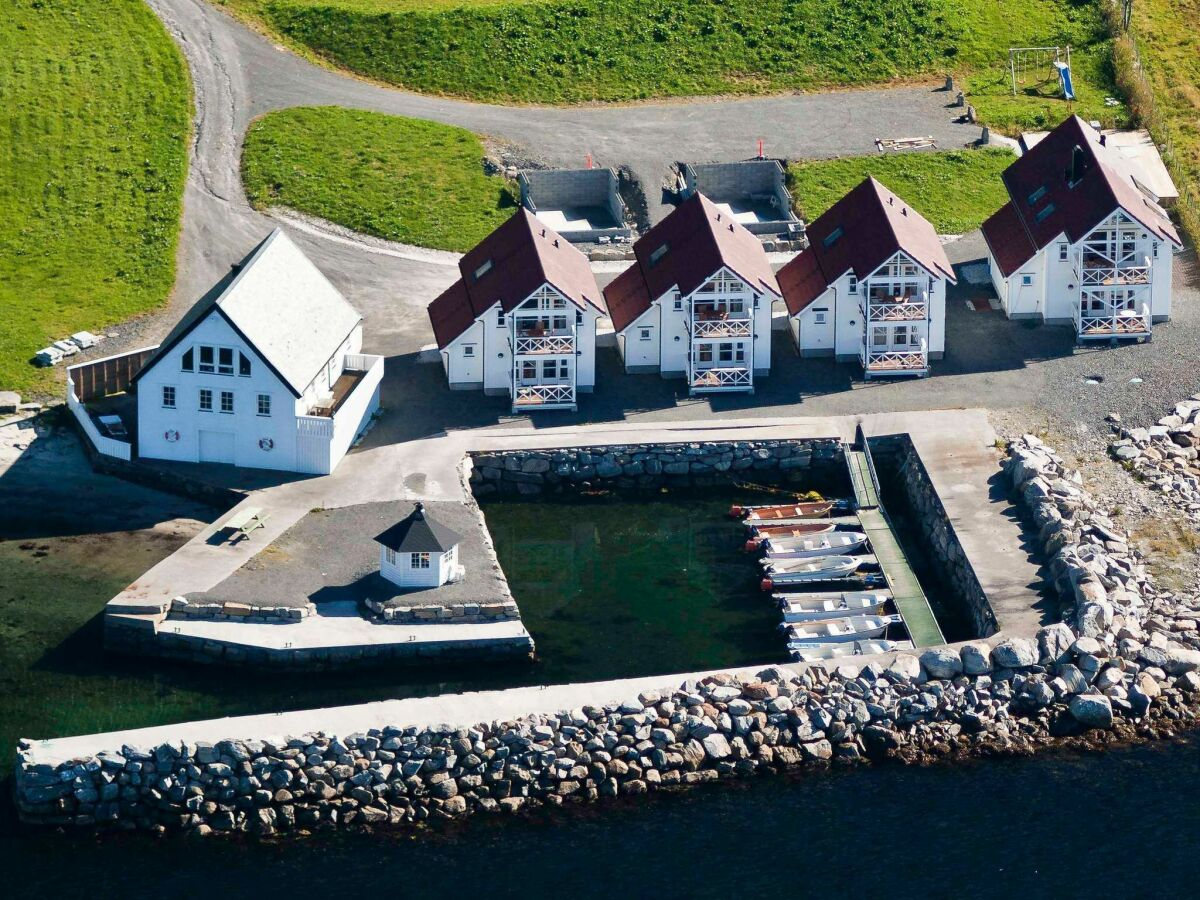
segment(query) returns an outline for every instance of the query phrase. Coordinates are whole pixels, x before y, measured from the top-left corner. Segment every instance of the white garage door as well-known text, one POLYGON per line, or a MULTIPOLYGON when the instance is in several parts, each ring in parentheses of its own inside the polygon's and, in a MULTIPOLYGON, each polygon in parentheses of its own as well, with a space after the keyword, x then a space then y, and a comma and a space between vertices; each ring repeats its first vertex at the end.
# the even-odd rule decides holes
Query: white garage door
POLYGON ((230 432, 199 431, 199 461, 234 464, 235 460, 235 453, 234 434, 230 432))

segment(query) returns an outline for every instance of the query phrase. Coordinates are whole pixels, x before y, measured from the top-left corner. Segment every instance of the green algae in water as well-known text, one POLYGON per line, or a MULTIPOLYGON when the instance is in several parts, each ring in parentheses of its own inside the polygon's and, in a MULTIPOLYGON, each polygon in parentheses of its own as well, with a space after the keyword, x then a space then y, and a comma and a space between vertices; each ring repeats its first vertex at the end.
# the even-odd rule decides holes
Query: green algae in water
POLYGON ((594 680, 786 661, 786 647, 778 628, 780 616, 769 595, 759 590, 759 567, 754 557, 740 550, 745 537, 741 525, 727 518, 730 495, 663 494, 652 496, 581 496, 570 500, 490 501, 482 507, 503 569, 526 626, 536 641, 541 681, 594 680))

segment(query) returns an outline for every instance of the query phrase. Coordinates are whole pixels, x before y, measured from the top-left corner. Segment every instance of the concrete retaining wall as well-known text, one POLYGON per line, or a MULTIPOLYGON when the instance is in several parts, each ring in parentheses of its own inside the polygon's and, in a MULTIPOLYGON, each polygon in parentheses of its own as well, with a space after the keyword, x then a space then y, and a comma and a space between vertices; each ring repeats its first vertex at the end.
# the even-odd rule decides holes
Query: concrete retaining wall
POLYGON ((476 496, 557 494, 599 488, 634 490, 656 490, 663 487, 710 487, 759 480, 796 484, 812 484, 814 480, 845 485, 844 453, 840 440, 819 438, 798 440, 638 444, 631 445, 477 453, 470 456, 470 487, 476 496))

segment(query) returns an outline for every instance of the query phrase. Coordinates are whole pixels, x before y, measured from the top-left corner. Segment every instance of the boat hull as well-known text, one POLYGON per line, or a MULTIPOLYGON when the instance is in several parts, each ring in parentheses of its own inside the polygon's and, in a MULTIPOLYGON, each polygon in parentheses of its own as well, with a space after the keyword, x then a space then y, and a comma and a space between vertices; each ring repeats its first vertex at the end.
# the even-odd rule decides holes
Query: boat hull
POLYGON ((830 501, 820 501, 753 507, 734 506, 729 513, 736 518, 743 518, 749 522, 818 518, 826 516, 833 510, 834 504, 830 501))
POLYGON ((781 538, 770 538, 766 544, 766 557, 770 559, 805 559, 833 555, 840 555, 852 553, 863 547, 867 541, 866 535, 861 533, 847 532, 819 537, 813 537, 793 539, 781 538))
POLYGON ((886 606, 887 598, 879 595, 871 595, 842 601, 835 601, 826 605, 826 601, 815 601, 781 604, 784 623, 799 623, 841 618, 851 615, 883 615, 886 606))

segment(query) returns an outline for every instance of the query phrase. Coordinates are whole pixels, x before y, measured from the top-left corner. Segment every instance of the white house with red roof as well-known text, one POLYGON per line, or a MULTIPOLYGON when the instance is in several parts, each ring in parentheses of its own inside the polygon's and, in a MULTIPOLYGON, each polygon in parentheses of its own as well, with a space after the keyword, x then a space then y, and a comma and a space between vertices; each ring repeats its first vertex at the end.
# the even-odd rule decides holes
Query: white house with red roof
POLYGON ((1078 340, 1150 339, 1153 323, 1168 320, 1171 310, 1172 251, 1181 248, 1180 236, 1157 199, 1137 176, 1130 160, 1106 146, 1104 136, 1075 115, 1067 119, 1007 168, 1002 177, 1011 200, 983 224, 992 281, 1009 318, 1030 318, 1074 326, 1078 340))
POLYGON ((577 409, 578 394, 594 390, 596 321, 605 312, 601 295, 586 256, 523 207, 463 257, 459 264, 461 277, 427 308, 451 389, 482 389, 485 393, 511 396, 513 410, 577 409))
POLYGON ((860 361, 866 378, 929 374, 930 361, 942 358, 945 345, 946 284, 955 282, 954 272, 933 226, 908 204, 870 176, 807 226, 809 246, 780 270, 778 279, 789 314, 789 330, 801 356, 834 356, 841 361, 860 361))
POLYGON ((771 322, 773 302, 780 297, 778 282, 760 241, 728 213, 719 209, 700 193, 693 194, 634 244, 635 262, 606 287, 604 294, 627 372, 658 372, 664 377, 686 377, 690 393, 753 391, 755 377, 769 374, 771 362, 771 322))

